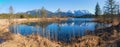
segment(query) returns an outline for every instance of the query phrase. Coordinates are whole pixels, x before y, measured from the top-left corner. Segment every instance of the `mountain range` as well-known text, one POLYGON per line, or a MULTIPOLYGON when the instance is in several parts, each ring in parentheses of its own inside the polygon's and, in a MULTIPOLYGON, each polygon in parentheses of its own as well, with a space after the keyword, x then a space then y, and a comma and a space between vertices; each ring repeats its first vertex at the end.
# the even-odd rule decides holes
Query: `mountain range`
MULTIPOLYGON (((72 12, 73 11, 68 10, 67 12, 61 12, 63 11, 59 12, 60 17, 61 16, 69 16, 67 17, 72 16, 78 16, 89 15, 93 15, 87 10, 76 10, 72 12)), ((40 9, 35 9, 37 10, 33 10, 25 12, 27 14, 34 15, 32 16, 39 15, 40 17, 41 14, 40 9)), ((45 11, 48 17, 53 16, 58 16, 58 12, 53 12, 46 10, 45 11)))

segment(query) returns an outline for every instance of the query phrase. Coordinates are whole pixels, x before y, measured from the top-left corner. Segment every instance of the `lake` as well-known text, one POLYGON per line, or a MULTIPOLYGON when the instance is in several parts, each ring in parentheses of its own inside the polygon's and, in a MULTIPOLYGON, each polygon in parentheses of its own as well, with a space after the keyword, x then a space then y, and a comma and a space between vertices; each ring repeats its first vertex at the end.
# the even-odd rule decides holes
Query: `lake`
POLYGON ((28 23, 18 24, 14 24, 9 27, 10 31, 13 33, 20 33, 20 34, 25 36, 33 34, 39 34, 39 35, 47 38, 52 40, 63 41, 69 42, 71 39, 72 38, 77 36, 81 36, 85 35, 85 31, 88 30, 90 30, 92 32, 97 28, 107 27, 111 26, 108 24, 100 23, 92 22, 89 21, 94 20, 94 18, 70 18, 66 21, 62 21, 54 22, 34 22, 28 23))

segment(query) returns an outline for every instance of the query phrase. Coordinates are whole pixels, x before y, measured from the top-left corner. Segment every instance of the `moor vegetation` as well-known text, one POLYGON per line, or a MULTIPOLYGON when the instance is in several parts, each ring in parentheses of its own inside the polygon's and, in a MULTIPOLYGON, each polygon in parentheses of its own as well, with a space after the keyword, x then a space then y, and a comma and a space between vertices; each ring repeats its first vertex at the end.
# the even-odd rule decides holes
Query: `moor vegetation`
MULTIPOLYGON (((11 31, 0 31, 0 47, 120 47, 120 19, 119 19, 120 17, 119 4, 117 4, 115 0, 107 0, 105 6, 104 6, 102 11, 100 7, 98 2, 96 5, 95 10, 95 14, 93 15, 87 14, 83 16, 78 17, 70 16, 70 18, 95 18, 97 19, 93 21, 96 22, 100 22, 105 23, 112 24, 112 26, 105 28, 97 28, 93 31, 88 31, 90 30, 85 31, 84 36, 77 36, 73 38, 69 39, 72 40, 68 43, 64 42, 65 41, 61 42, 57 41, 48 39, 39 35, 40 34, 34 34, 27 36, 22 36, 22 35, 18 33, 18 34, 11 33, 11 31)), ((46 14, 44 7, 42 7, 40 13, 41 11, 41 16, 37 15, 33 16, 34 15, 24 14, 15 14, 13 13, 13 9, 11 5, 9 9, 10 13, 8 14, 0 14, 0 19, 5 19, 20 18, 47 18, 48 16, 46 14)), ((59 17, 57 18, 61 17, 59 8, 58 11, 59 12, 57 16, 53 16, 54 18, 59 17)), ((41 25, 42 27, 46 27, 43 25, 47 25, 47 24, 43 22, 41 25)), ((69 18, 68 16, 67 18, 69 18)))

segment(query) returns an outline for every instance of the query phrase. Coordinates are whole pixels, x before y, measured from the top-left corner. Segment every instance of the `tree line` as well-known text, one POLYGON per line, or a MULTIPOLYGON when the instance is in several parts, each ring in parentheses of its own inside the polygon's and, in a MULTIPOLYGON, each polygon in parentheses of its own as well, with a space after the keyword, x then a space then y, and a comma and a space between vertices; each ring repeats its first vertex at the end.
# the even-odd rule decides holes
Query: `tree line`
POLYGON ((105 16, 109 16, 112 17, 110 16, 120 15, 120 10, 119 12, 120 8, 119 5, 120 7, 119 2, 117 2, 114 0, 106 0, 105 4, 103 8, 103 10, 101 10, 99 3, 96 4, 95 9, 95 16, 101 16, 102 14, 103 18, 105 16))
MULTIPOLYGON (((104 8, 103 6, 102 10, 98 2, 97 3, 95 7, 95 12, 94 16, 92 15, 87 15, 87 14, 83 16, 79 16, 82 17, 104 17, 109 16, 107 17, 111 16, 109 17, 116 15, 120 15, 120 7, 119 2, 117 2, 114 0, 106 0, 105 3, 104 8)), ((17 18, 17 17, 21 18, 32 17, 36 17, 34 18, 39 17, 45 18, 46 16, 47 18, 47 13, 45 8, 43 7, 41 8, 39 13, 41 13, 40 17, 36 12, 36 15, 34 16, 28 15, 30 14, 24 14, 26 13, 22 14, 16 14, 15 16, 14 11, 14 10, 12 6, 10 6, 9 9, 9 16, 10 14, 9 18, 17 18)), ((57 11, 57 17, 61 17, 61 12, 60 7, 57 11)), ((5 16, 4 15, 4 17, 5 17, 5 16)), ((72 15, 72 17, 73 17, 73 16, 72 15)))

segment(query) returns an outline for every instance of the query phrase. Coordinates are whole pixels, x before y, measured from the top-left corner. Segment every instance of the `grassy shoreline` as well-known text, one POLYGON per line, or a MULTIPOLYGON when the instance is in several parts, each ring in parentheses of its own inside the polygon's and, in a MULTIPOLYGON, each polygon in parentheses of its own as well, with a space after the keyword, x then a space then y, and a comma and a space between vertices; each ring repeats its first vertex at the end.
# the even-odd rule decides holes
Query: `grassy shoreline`
POLYGON ((66 18, 18 18, 20 19, 16 18, 18 19, 0 19, 0 21, 3 21, 1 22, 0 23, 0 31, 5 29, 12 24, 18 23, 16 24, 18 24, 30 22, 53 22, 62 21, 66 21, 68 19, 66 18))
MULTIPOLYGON (((9 31, 5 32, 1 32, 0 35, 0 39, 2 39, 5 41, 1 43, 0 46, 1 47, 25 47, 23 46, 28 47, 88 47, 86 46, 93 47, 105 47, 110 46, 108 47, 113 46, 113 47, 118 46, 120 46, 117 44, 120 44, 120 34, 119 30, 116 29, 119 28, 120 28, 120 24, 118 24, 119 22, 115 20, 112 20, 113 26, 112 26, 108 28, 100 29, 96 29, 95 32, 97 34, 91 33, 93 32, 88 31, 85 36, 77 37, 70 41, 72 41, 72 42, 68 44, 63 43, 61 42, 53 41, 41 36, 37 35, 23 36, 19 34, 14 34, 9 31)), ((41 22, 43 21, 43 22, 47 21, 47 20, 52 22, 53 21, 66 20, 66 18, 59 18, 53 19, 51 18, 43 19, 45 18, 39 19, 34 18, 32 19, 27 20, 29 19, 18 19, 14 21, 13 19, 14 23, 15 21, 20 23, 27 22, 35 22, 40 20, 41 22), (42 20, 46 20, 44 21, 42 20)))

